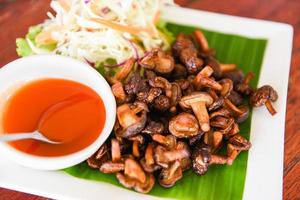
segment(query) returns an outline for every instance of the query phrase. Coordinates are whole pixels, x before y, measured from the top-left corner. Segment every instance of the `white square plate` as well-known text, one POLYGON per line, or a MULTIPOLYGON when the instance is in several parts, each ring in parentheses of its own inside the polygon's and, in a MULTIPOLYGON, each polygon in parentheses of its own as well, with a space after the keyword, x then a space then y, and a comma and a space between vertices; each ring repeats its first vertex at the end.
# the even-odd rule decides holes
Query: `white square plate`
MULTIPOLYGON (((274 105, 278 113, 273 117, 268 117, 270 116, 265 109, 255 109, 252 116, 251 133, 251 137, 252 147, 249 152, 246 180, 243 199, 246 200, 260 199, 264 200, 268 199, 277 200, 282 199, 283 159, 285 118, 287 91, 292 45, 293 30, 290 25, 272 22, 244 18, 206 12, 176 7, 167 7, 164 11, 162 17, 167 21, 175 23, 202 27, 206 29, 226 33, 236 34, 248 37, 257 38, 264 38, 268 40, 258 85, 269 84, 273 86, 278 92, 279 98, 274 105)), ((79 179, 59 171, 38 171, 19 166, 1 157, 0 162, 0 187, 12 189, 56 199, 102 199, 100 198, 129 200, 138 199, 159 199, 148 195, 139 194, 110 184, 79 179)))

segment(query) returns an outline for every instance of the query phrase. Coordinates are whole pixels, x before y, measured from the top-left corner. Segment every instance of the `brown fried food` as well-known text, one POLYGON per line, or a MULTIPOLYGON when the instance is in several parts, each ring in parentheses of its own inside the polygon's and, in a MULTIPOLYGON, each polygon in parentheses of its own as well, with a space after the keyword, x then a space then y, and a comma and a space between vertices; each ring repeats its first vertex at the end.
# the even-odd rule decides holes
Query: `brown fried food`
POLYGON ((163 74, 167 74, 173 71, 174 67, 174 61, 173 57, 160 49, 156 48, 157 49, 154 49, 143 58, 141 59, 140 64, 144 68, 153 70, 158 73, 163 74))
POLYGON ((173 46, 173 48, 174 54, 178 56, 180 60, 186 67, 189 74, 194 74, 198 72, 201 68, 203 64, 204 63, 202 59, 198 58, 197 54, 197 50, 191 39, 188 36, 181 33, 182 34, 178 34, 175 42, 173 46))
POLYGON ((141 59, 130 59, 116 75, 108 79, 112 86, 112 90, 117 102, 117 119, 115 123, 113 135, 102 145, 98 151, 87 160, 89 166, 103 173, 115 173, 119 183, 140 193, 147 193, 153 188, 156 176, 158 183, 164 187, 171 187, 183 177, 183 172, 191 168, 197 175, 204 175, 211 165, 232 165, 234 161, 241 152, 249 150, 251 146, 250 142, 240 134, 239 124, 247 119, 250 111, 245 102, 246 96, 250 95, 250 102, 252 106, 257 107, 265 105, 272 114, 276 113, 271 103, 278 98, 276 91, 270 86, 266 85, 255 90, 249 85, 254 73, 248 73, 245 77, 243 72, 237 68, 236 64, 224 64, 219 62, 216 57, 216 52, 210 48, 204 35, 201 31, 196 31, 191 35, 179 34, 173 46, 173 55, 169 52, 165 52, 158 48, 146 53, 141 59), (226 156, 222 152, 223 146, 227 148, 226 156))
POLYGON ((199 126, 196 118, 191 114, 184 112, 176 116, 171 119, 169 123, 169 130, 172 134, 178 138, 186 138, 194 136, 198 134, 199 134, 199 126))
POLYGON ((250 104, 254 107, 259 107, 265 105, 271 115, 275 115, 276 113, 276 111, 272 105, 272 102, 274 102, 278 99, 278 95, 276 91, 270 86, 268 85, 264 85, 253 92, 250 97, 250 104))
POLYGON ((207 106, 211 105, 213 103, 213 99, 212 98, 208 93, 202 92, 196 92, 194 93, 190 94, 192 95, 184 96, 180 101, 180 103, 179 103, 182 108, 187 109, 191 108, 196 116, 200 125, 201 129, 205 132, 210 130, 209 120, 209 116, 206 107, 207 106))
POLYGON ((147 105, 146 105, 142 103, 136 102, 133 104, 124 104, 120 106, 117 107, 117 116, 120 127, 119 129, 115 130, 118 136, 127 138, 135 135, 144 129, 145 125, 146 125, 147 115, 148 110, 147 105))
POLYGON ((211 160, 211 151, 210 147, 207 144, 201 143, 195 147, 192 153, 192 168, 195 173, 199 175, 203 175, 207 172, 210 160, 211 160))

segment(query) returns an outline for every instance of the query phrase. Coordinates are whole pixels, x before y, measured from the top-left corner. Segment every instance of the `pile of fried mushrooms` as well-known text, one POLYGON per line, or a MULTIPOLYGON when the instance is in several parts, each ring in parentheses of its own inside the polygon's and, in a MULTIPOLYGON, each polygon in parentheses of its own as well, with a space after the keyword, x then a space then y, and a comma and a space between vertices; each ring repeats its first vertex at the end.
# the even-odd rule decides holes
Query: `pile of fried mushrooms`
POLYGON ((271 86, 266 85, 254 90, 249 84, 254 74, 250 72, 246 75, 233 64, 220 64, 216 58, 214 50, 210 49, 206 39, 201 31, 197 30, 192 35, 179 34, 172 47, 172 52, 165 52, 159 49, 154 49, 150 52, 146 53, 144 57, 139 59, 129 59, 115 75, 107 78, 110 83, 117 102, 117 118, 113 134, 87 162, 90 167, 99 170, 103 173, 113 173, 121 184, 138 192, 147 193, 152 189, 156 179, 161 186, 168 188, 172 186, 183 177, 183 172, 191 168, 198 175, 205 175, 210 165, 219 164, 232 165, 234 161, 240 152, 249 150, 251 146, 250 142, 239 134, 239 124, 245 121, 249 115, 248 99, 251 106, 256 107, 265 106, 273 116, 276 112, 272 104, 278 97, 277 93, 271 86), (221 148, 226 148, 226 154, 219 153, 221 148))

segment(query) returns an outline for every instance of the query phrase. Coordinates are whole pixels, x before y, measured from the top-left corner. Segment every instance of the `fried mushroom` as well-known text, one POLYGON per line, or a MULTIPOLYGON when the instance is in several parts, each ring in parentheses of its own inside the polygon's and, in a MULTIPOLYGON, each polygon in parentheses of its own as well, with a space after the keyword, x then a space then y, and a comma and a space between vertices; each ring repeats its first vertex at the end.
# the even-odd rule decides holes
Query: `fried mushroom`
POLYGON ((182 170, 180 166, 181 166, 179 161, 175 161, 170 167, 162 169, 161 173, 159 174, 158 181, 161 186, 168 188, 173 186, 178 180, 182 178, 182 170))
POLYGON ((192 153, 192 168, 194 172, 198 175, 203 175, 207 172, 210 160, 211 160, 211 151, 210 147, 207 144, 201 143, 199 145, 195 147, 192 153))
POLYGON ((264 85, 253 92, 250 97, 250 104, 254 107, 260 107, 264 105, 265 105, 271 115, 275 115, 276 113, 276 111, 272 105, 271 101, 272 102, 274 102, 278 99, 278 95, 276 91, 269 85, 264 85))
POLYGON ((99 149, 96 153, 94 153, 91 157, 87 159, 87 163, 91 168, 95 169, 99 169, 103 163, 104 163, 110 159, 109 150, 109 148, 107 144, 105 142, 99 149))
POLYGON ((220 92, 221 96, 225 98, 228 97, 233 89, 233 83, 230 79, 226 78, 223 79, 218 82, 222 85, 222 90, 220 92))
POLYGON ((144 129, 146 123, 148 110, 147 105, 144 104, 139 102, 135 102, 134 104, 124 104, 120 106, 117 107, 117 115, 118 123, 121 124, 119 128, 115 130, 117 136, 127 138, 135 135, 144 129))
POLYGON ((238 107, 233 104, 229 99, 225 99, 225 104, 228 109, 233 113, 233 115, 235 118, 237 122, 237 123, 241 123, 245 121, 248 118, 249 114, 249 108, 247 106, 243 106, 243 105, 238 107))
POLYGON ((199 30, 194 31, 193 34, 195 38, 199 45, 200 49, 200 51, 204 52, 208 52, 210 50, 209 47, 207 40, 202 31, 198 29, 199 30))
POLYGON ((213 103, 213 99, 212 98, 208 93, 202 92, 195 92, 190 95, 186 96, 183 97, 179 103, 182 108, 187 109, 192 108, 192 109, 198 120, 200 126, 203 131, 205 132, 210 130, 209 120, 209 116, 206 107, 207 106, 211 105, 213 103))
POLYGON ((152 135, 153 142, 154 141, 155 141, 159 143, 168 149, 173 149, 176 145, 177 141, 175 136, 171 135, 164 136, 159 134, 156 134, 152 135))
POLYGON ((132 188, 138 192, 143 193, 148 193, 153 187, 155 183, 155 180, 153 175, 152 174, 148 174, 147 173, 146 178, 144 183, 139 182, 139 181, 134 179, 127 176, 122 173, 118 173, 117 172, 116 177, 120 183, 121 184, 125 187, 130 189, 131 188, 132 188))
POLYGON ((201 68, 203 64, 203 60, 197 57, 197 50, 191 39, 186 35, 181 33, 182 34, 178 34, 175 42, 173 45, 173 50, 175 55, 179 57, 180 61, 185 65, 189 74, 194 74, 198 72, 201 68))
POLYGON ((170 99, 166 96, 165 95, 161 95, 159 96, 155 99, 153 104, 154 108, 158 111, 163 112, 169 109, 171 105, 170 99))
POLYGON ((116 162, 108 161, 106 162, 105 162, 101 165, 99 169, 100 171, 101 172, 106 174, 110 174, 119 172, 124 170, 125 167, 123 162, 116 162))
POLYGON ((164 129, 164 125, 161 122, 149 121, 145 128, 145 129, 142 130, 142 134, 143 133, 147 134, 152 135, 156 133, 159 134, 163 133, 164 129))
POLYGON ((196 118, 191 114, 184 112, 176 116, 171 119, 169 123, 169 130, 172 134, 178 138, 186 138, 194 136, 198 134, 199 134, 199 126, 196 118))
POLYGON ((240 152, 243 151, 249 150, 251 146, 251 143, 241 136, 242 135, 237 134, 235 135, 229 139, 227 147, 227 154, 228 158, 227 159, 227 163, 228 165, 232 165, 234 161, 240 152))
POLYGON ((235 90, 240 93, 242 94, 249 95, 253 92, 253 90, 249 84, 251 80, 254 76, 254 73, 253 72, 249 72, 245 77, 242 83, 240 83, 235 86, 235 90))
POLYGON ((134 95, 140 92, 147 91, 148 89, 148 87, 146 81, 142 79, 139 73, 135 72, 127 79, 124 85, 124 88, 127 94, 132 95, 134 95))
POLYGON ((139 64, 144 67, 144 68, 153 70, 158 73, 163 74, 167 74, 173 71, 174 67, 174 61, 173 57, 160 49, 153 49, 152 51, 147 54, 144 58, 143 57, 139 63, 139 64))
POLYGON ((137 93, 137 100, 140 101, 141 101, 148 104, 152 103, 156 97, 160 96, 162 93, 162 89, 160 88, 155 87, 151 87, 149 91, 146 91, 137 93))
POLYGON ((223 133, 219 131, 209 131, 204 134, 204 140, 203 140, 207 145, 211 146, 211 151, 214 152, 220 148, 222 141, 223 137, 223 133))
POLYGON ((117 82, 113 84, 111 88, 114 95, 118 104, 121 104, 125 102, 126 98, 126 94, 124 90, 123 85, 121 82, 117 81, 117 82))
POLYGON ((194 84, 197 88, 204 87, 212 88, 212 89, 220 91, 222 90, 222 85, 221 85, 217 82, 211 78, 209 78, 212 74, 213 73, 213 69, 209 66, 206 66, 198 73, 194 80, 194 84))

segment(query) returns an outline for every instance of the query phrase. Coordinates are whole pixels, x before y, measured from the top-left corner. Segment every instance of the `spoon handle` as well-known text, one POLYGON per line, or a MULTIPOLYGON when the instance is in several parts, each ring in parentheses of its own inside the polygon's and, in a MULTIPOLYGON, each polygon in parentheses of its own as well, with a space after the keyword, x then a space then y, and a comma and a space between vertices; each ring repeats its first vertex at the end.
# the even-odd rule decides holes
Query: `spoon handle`
POLYGON ((34 133, 30 132, 31 133, 25 133, 9 134, 4 134, 0 135, 0 141, 5 142, 13 141, 18 140, 29 139, 34 137, 34 133))
POLYGON ((49 143, 53 144, 57 144, 61 143, 59 142, 52 141, 43 136, 39 131, 35 131, 33 132, 25 133, 7 134, 0 135, 0 141, 5 142, 20 140, 27 139, 33 139, 38 140, 49 143))

